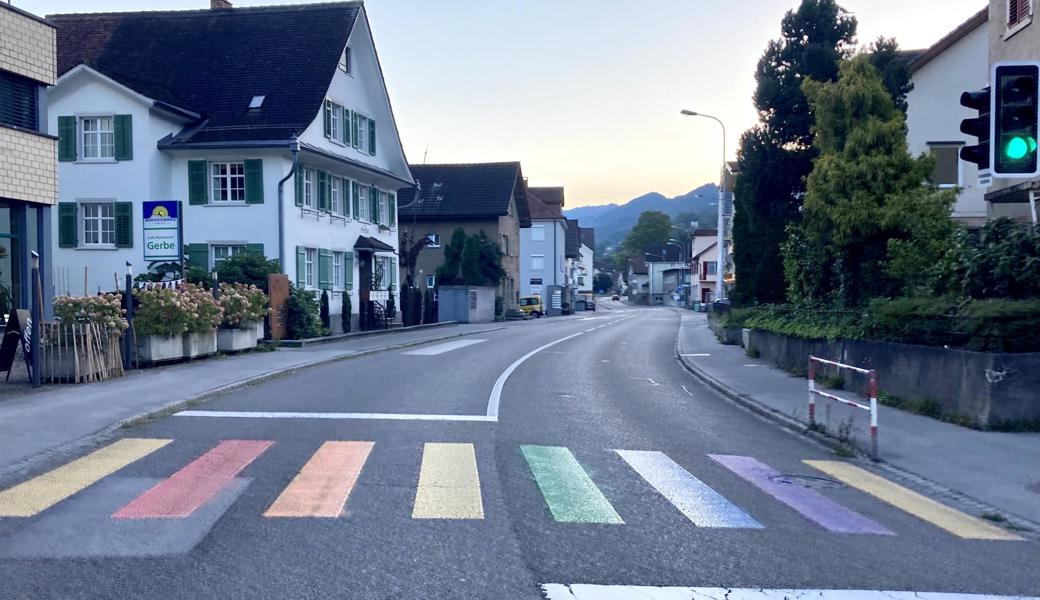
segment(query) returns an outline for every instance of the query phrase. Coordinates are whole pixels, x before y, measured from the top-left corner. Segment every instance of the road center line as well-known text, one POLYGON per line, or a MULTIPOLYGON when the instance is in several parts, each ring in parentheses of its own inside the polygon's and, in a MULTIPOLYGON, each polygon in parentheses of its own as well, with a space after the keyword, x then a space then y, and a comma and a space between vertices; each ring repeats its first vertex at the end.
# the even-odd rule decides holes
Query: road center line
POLYGON ((510 375, 524 362, 536 354, 555 345, 582 335, 585 332, 579 332, 551 342, 537 348, 529 352, 515 361, 501 373, 495 383, 488 402, 487 411, 486 416, 497 421, 502 390, 510 375))

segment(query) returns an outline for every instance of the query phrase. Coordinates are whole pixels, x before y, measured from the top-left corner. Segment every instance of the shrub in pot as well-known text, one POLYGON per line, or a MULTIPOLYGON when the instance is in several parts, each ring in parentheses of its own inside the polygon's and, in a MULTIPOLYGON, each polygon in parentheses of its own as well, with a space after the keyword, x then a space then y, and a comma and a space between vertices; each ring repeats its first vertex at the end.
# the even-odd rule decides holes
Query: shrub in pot
POLYGON ((183 358, 183 343, 182 336, 188 328, 189 307, 187 301, 178 289, 163 288, 145 289, 134 289, 133 294, 137 301, 134 318, 134 329, 139 360, 148 363, 156 363, 183 358))
POLYGON ((211 292, 198 285, 188 283, 179 287, 178 291, 183 297, 189 311, 185 333, 183 337, 183 355, 188 358, 215 354, 217 347, 217 338, 216 329, 223 320, 223 309, 214 297, 211 292))
POLYGON ((341 295, 341 324, 343 332, 347 333, 351 331, 351 325, 352 305, 351 294, 350 290, 344 290, 341 295))
POLYGON ((220 283, 219 305, 223 310, 223 319, 217 333, 217 347, 219 351, 226 352, 245 350, 256 346, 258 327, 262 329, 264 317, 267 313, 267 295, 257 286, 238 283, 220 283))
POLYGON ((300 288, 290 283, 290 293, 285 308, 285 323, 289 339, 304 339, 320 337, 328 334, 320 321, 320 303, 316 292, 300 288))

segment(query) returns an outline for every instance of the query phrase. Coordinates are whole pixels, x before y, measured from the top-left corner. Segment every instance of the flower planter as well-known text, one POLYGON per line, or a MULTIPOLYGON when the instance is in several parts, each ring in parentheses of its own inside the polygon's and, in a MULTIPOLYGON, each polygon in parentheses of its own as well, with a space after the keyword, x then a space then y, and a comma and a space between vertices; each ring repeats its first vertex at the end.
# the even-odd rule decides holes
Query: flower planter
POLYGON ((256 340, 263 340, 265 336, 264 327, 264 322, 265 321, 261 320, 256 322, 255 326, 256 336, 256 340))
POLYGON ((138 335, 137 340, 137 354, 139 362, 154 364, 184 358, 184 344, 181 336, 138 335))
POLYGON ((217 330, 217 349, 222 352, 236 352, 253 348, 257 346, 256 329, 251 323, 247 328, 221 328, 217 330))
POLYGON ((200 332, 187 332, 182 336, 183 344, 183 357, 188 358, 192 358, 211 355, 217 352, 217 329, 200 332))

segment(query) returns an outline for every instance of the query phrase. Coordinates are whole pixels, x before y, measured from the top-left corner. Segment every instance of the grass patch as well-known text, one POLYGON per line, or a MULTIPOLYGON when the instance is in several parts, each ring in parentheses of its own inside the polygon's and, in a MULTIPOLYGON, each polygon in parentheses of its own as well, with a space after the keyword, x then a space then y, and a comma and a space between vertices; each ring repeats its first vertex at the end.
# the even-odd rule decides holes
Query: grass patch
POLYGON ((760 351, 754 345, 749 345, 745 350, 746 355, 750 358, 756 359, 761 357, 760 351))
POLYGON ((856 456, 855 452, 848 446, 844 444, 834 449, 833 453, 837 456, 843 458, 852 458, 856 456))
POLYGON ((817 375, 815 378, 815 382, 827 388, 837 390, 844 390, 845 382, 844 378, 840 376, 822 375, 817 375))

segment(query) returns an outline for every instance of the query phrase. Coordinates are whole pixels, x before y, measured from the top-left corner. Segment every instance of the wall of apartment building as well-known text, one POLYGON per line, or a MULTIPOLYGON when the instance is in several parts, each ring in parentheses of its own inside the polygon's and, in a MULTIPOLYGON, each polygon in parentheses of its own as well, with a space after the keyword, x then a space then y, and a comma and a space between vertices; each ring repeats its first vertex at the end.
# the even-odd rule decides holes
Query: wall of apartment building
POLYGON ((55 79, 56 49, 56 37, 54 28, 40 19, 13 7, 0 5, 0 69, 21 75, 48 85, 53 85, 55 79))

